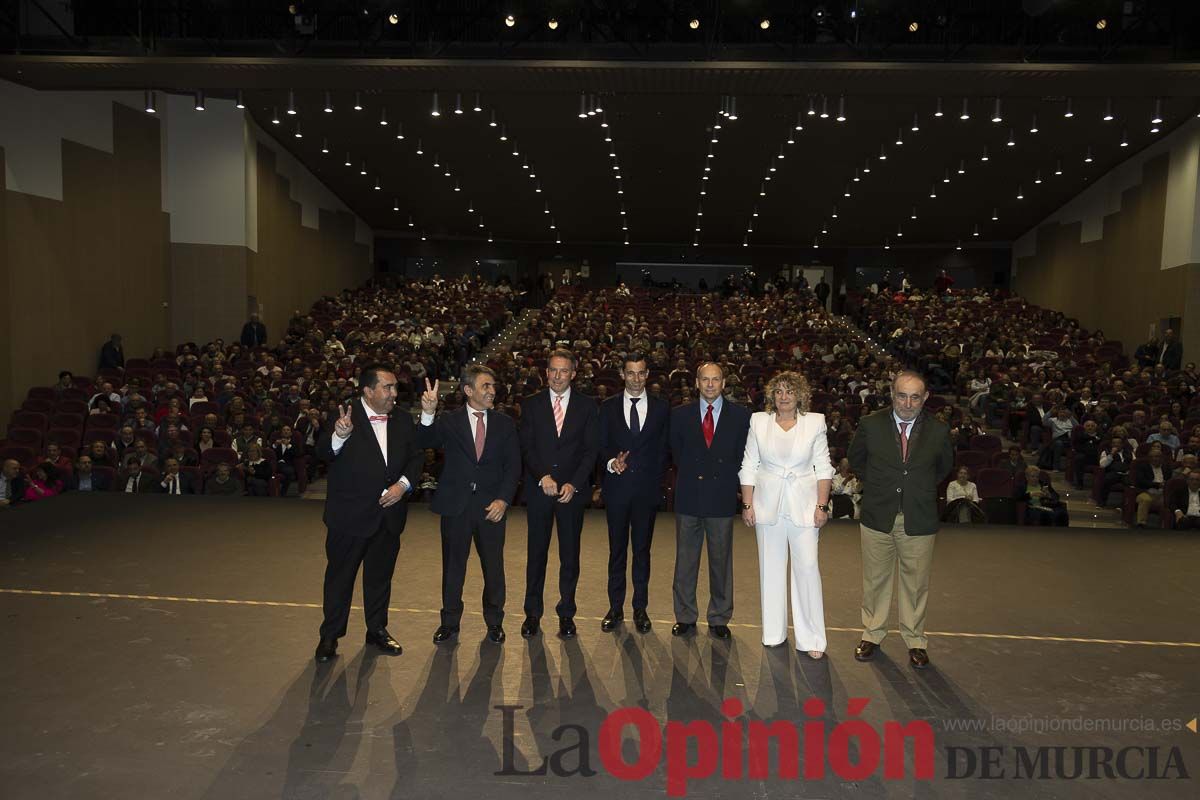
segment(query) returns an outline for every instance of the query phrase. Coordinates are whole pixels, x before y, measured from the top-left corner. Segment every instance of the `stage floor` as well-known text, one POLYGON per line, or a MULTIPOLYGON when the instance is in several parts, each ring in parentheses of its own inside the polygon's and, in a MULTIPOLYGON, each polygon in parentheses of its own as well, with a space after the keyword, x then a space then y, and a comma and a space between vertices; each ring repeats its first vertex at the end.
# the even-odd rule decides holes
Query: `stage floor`
MULTIPOLYGON (((607 538, 603 512, 587 512, 577 640, 564 642, 551 632, 526 643, 519 635, 525 559, 524 510, 511 511, 507 536, 508 642, 498 647, 484 640, 477 561, 469 570, 461 642, 453 647, 432 645, 440 594, 438 519, 422 506, 412 508, 395 576, 390 628, 406 650, 394 659, 364 649, 361 609, 356 608, 337 660, 321 667, 313 662, 324 560, 321 504, 281 500, 71 495, 0 515, 4 722, 0 738, 0 794, 6 798, 460 798, 661 797, 669 787, 699 798, 1196 797, 1200 736, 1184 726, 1200 712, 1199 538, 1158 531, 947 527, 938 538, 929 609, 931 669, 914 672, 898 634, 889 635, 874 663, 858 664, 860 578, 858 526, 835 522, 822 533, 821 558, 830 654, 816 663, 789 647, 764 650, 759 635, 758 569, 753 532, 736 523, 734 639, 671 637, 674 521, 660 515, 653 550, 649 635, 636 634, 631 623, 605 635, 607 538), (744 733, 750 721, 809 721, 803 702, 820 698, 829 761, 824 779, 781 779, 775 754, 767 778, 722 773, 686 779, 687 765, 705 764, 697 748, 708 730, 723 736, 721 702, 739 699, 747 711, 728 729, 744 733), (886 779, 883 763, 857 780, 834 768, 851 697, 870 701, 858 716, 883 738, 886 722, 928 721, 934 736, 932 780, 914 779, 911 741, 902 779, 886 779), (602 722, 619 708, 643 708, 657 721, 712 723, 667 731, 659 759, 641 780, 618 780, 601 752, 602 722), (1085 773, 1072 781, 1077 756, 1085 773)), ((649 728, 640 752, 629 727, 619 757, 632 766, 653 744, 649 728)), ((545 601, 552 610, 558 588, 553 547, 545 601)), ((870 757, 871 746, 851 738, 850 761, 870 757)), ((707 603, 706 568, 701 567, 700 609, 707 603)), ((720 738, 723 756, 737 756, 736 746, 720 738)))

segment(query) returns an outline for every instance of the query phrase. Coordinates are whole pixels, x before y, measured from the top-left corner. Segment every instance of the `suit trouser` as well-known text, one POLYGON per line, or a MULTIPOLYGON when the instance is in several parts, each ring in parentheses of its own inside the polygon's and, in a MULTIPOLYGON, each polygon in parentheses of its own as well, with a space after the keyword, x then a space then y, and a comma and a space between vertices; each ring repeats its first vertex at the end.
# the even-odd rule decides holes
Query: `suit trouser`
POLYGON ((536 490, 530 497, 527 509, 528 533, 528 552, 524 609, 527 616, 540 618, 544 611, 543 598, 549 549, 553 527, 557 524, 560 569, 559 574, 560 601, 556 606, 556 613, 561 618, 572 618, 576 612, 575 594, 580 572, 580 541, 585 504, 591 492, 585 488, 577 492, 570 503, 560 503, 536 490))
POLYGON ((606 497, 606 513, 609 539, 608 584, 609 607, 613 609, 623 609, 626 595, 626 573, 630 543, 633 551, 632 575, 633 591, 632 606, 634 610, 645 609, 648 603, 648 584, 650 576, 652 539, 658 503, 658 498, 633 498, 610 502, 606 497))
POLYGON ((708 625, 725 625, 731 620, 733 609, 733 570, 732 541, 733 517, 700 517, 676 514, 676 559, 673 584, 674 610, 676 622, 695 624, 698 618, 696 594, 701 552, 707 544, 710 596, 707 612, 708 625))
POLYGON ((350 611, 354 584, 360 564, 363 569, 363 592, 365 617, 368 632, 386 628, 392 577, 400 546, 400 533, 389 533, 385 523, 381 523, 380 529, 370 537, 358 537, 328 532, 326 542, 327 567, 325 573, 323 598, 324 620, 320 629, 321 639, 335 639, 345 635, 350 611))
POLYGON ((790 595, 796 650, 825 652, 827 644, 824 621, 822 588, 818 560, 819 529, 810 525, 799 525, 781 515, 773 525, 755 525, 758 548, 763 628, 762 639, 764 645, 772 646, 787 641, 788 600, 790 595))
POLYGON ((905 534, 903 513, 897 513, 891 533, 875 530, 860 524, 863 577, 862 621, 864 628, 863 639, 878 644, 884 640, 893 590, 893 584, 898 564, 900 581, 897 601, 900 632, 908 648, 926 648, 925 623, 929 581, 936 534, 913 536, 905 534))
POLYGON ((489 627, 502 624, 506 594, 503 554, 507 516, 494 523, 486 520, 486 506, 493 501, 472 497, 461 514, 441 517, 442 569, 442 597, 441 624, 455 630, 459 628, 464 606, 462 597, 466 571, 473 541, 480 560, 484 583, 482 602, 484 621, 489 627))
POLYGON ((1152 511, 1159 511, 1161 514, 1162 506, 1162 494, 1161 490, 1153 490, 1151 491, 1142 491, 1136 497, 1136 524, 1141 525, 1147 524, 1149 515, 1152 511))
POLYGON ((1175 528, 1179 530, 1195 530, 1200 529, 1200 517, 1194 516, 1184 516, 1183 518, 1175 521, 1175 528))

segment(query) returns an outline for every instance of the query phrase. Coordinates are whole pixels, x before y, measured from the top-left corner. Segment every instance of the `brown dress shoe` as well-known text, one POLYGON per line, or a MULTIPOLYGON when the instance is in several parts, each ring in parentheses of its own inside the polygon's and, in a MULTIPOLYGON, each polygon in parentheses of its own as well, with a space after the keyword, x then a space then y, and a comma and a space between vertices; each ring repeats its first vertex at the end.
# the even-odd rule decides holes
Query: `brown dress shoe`
POLYGON ((930 662, 925 648, 911 648, 909 651, 909 659, 912 666, 917 669, 924 669, 928 667, 930 662))
POLYGON ((855 658, 857 661, 864 662, 871 660, 878 648, 878 644, 865 640, 861 640, 855 651, 855 658))

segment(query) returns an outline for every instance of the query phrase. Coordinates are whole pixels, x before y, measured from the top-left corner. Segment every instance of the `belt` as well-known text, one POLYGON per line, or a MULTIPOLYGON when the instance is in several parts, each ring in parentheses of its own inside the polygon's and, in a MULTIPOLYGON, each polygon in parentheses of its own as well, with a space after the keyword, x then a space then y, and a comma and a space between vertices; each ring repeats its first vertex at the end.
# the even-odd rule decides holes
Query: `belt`
POLYGON ((791 470, 786 470, 768 465, 759 464, 758 470, 775 476, 784 480, 791 481, 803 480, 816 482, 817 478, 814 472, 798 472, 791 470))

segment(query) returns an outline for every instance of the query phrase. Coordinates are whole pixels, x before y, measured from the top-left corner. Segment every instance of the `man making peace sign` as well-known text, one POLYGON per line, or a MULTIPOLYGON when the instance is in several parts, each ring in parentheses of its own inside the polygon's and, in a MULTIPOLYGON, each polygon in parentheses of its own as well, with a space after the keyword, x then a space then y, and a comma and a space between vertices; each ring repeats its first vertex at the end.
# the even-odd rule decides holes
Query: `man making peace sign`
POLYGON ((388 655, 399 655, 403 649, 387 630, 387 614, 393 573, 407 514, 407 505, 403 500, 408 496, 423 463, 423 452, 416 446, 414 423, 409 414, 393 414, 397 378, 389 368, 373 363, 362 368, 359 380, 361 397, 340 408, 334 427, 322 434, 316 449, 317 456, 328 463, 328 488, 325 509, 327 567, 324 580, 324 616, 315 660, 326 663, 336 655, 337 641, 346 631, 354 585, 360 564, 363 568, 363 592, 367 630, 366 641, 388 655))

